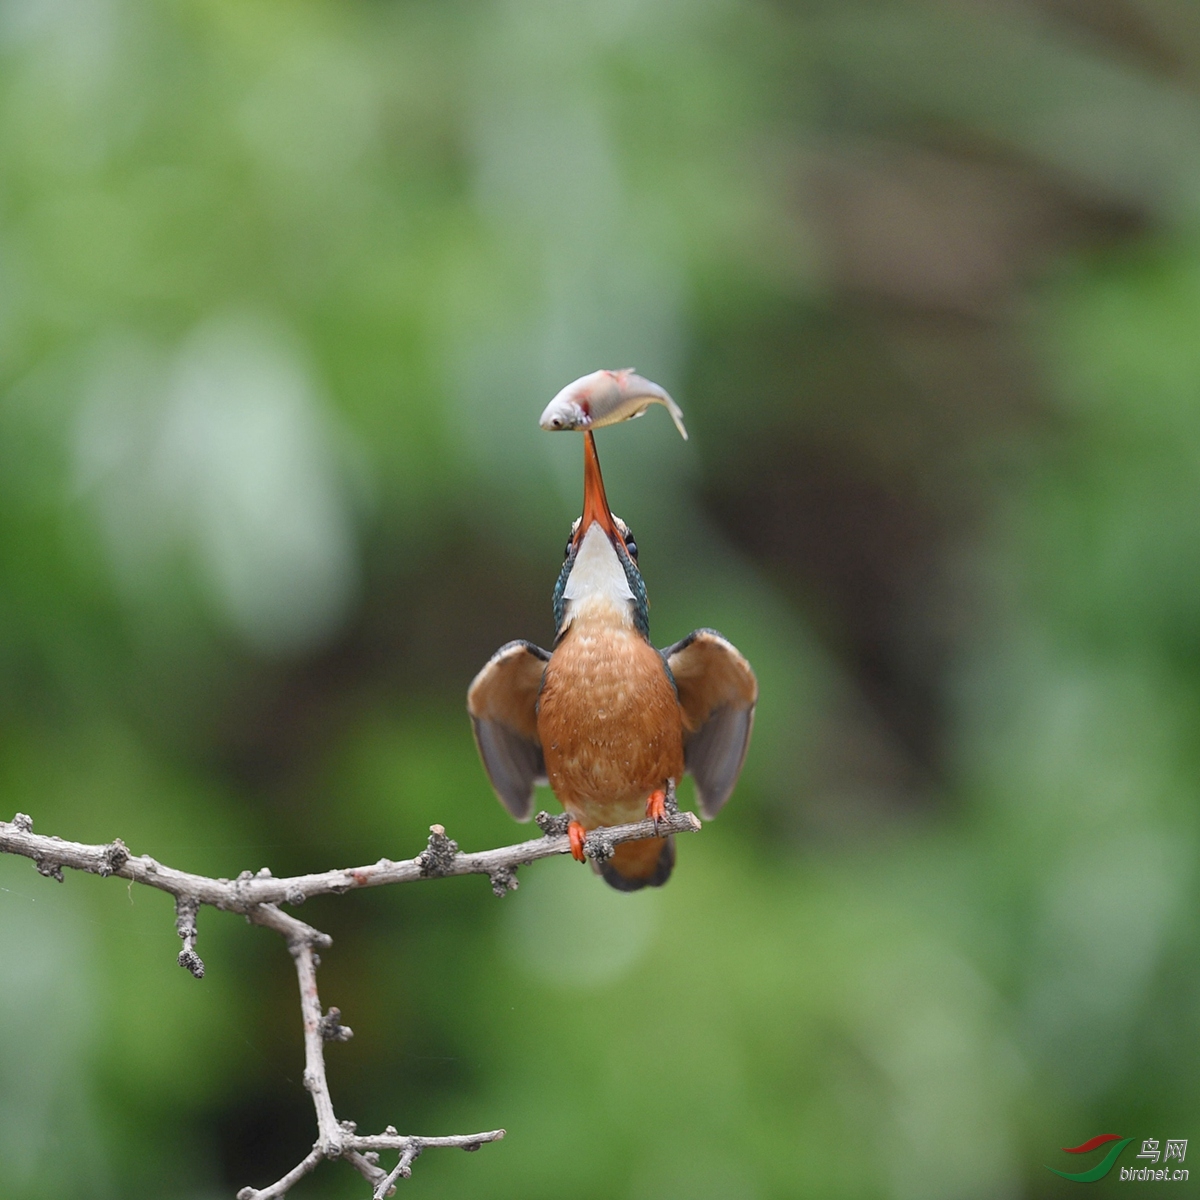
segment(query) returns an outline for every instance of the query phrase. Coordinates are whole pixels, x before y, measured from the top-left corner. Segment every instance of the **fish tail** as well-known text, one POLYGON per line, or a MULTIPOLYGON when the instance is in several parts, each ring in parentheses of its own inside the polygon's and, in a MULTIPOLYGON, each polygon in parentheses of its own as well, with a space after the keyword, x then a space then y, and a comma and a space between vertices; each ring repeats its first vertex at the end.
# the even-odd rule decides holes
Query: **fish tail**
POLYGON ((670 397, 666 397, 665 403, 676 427, 684 440, 688 440, 688 434, 684 424, 682 411, 679 407, 670 397))
POLYGON ((596 868, 607 883, 614 889, 627 892, 636 891, 648 886, 657 887, 667 883, 675 863, 675 840, 673 836, 623 843, 615 847, 613 855, 596 868))

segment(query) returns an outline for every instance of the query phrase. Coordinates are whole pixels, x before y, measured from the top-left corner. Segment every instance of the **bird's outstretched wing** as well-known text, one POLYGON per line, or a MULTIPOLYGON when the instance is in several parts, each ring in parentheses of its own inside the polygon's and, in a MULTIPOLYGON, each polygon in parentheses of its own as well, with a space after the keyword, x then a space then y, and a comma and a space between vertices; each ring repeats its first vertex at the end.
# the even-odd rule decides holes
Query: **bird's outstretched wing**
POLYGON ((714 630, 701 628, 662 652, 675 680, 684 720, 685 767, 694 777, 700 810, 704 817, 712 819, 726 802, 736 783, 748 747, 757 697, 757 680, 748 662, 732 644, 714 630))
POLYGON ((497 795, 513 817, 526 822, 532 815, 534 784, 546 782, 544 759, 536 722, 536 705, 546 661, 550 658, 549 652, 527 641, 517 640, 508 643, 496 652, 470 684, 467 701, 477 746, 486 771, 497 795))

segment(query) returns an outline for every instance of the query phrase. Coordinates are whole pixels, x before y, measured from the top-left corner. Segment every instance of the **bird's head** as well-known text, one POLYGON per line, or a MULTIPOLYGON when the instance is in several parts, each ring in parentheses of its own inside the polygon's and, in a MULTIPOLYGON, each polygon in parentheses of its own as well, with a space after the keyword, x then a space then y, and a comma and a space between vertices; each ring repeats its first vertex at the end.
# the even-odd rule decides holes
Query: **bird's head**
POLYGON ((606 619, 630 624, 648 638, 648 604, 645 587, 637 565, 637 545, 626 523, 611 513, 607 501, 593 434, 589 431, 584 434, 584 499, 582 516, 574 522, 566 547, 565 559, 554 593, 556 639, 561 638, 576 617, 586 611, 606 619))

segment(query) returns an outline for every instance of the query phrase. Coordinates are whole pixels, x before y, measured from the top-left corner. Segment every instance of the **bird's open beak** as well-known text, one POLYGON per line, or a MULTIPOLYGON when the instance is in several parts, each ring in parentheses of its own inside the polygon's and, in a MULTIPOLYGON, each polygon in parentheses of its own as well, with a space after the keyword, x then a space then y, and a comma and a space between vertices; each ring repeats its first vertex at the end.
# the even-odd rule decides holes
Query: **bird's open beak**
POLYGON ((621 542, 621 537, 609 508, 606 496, 593 433, 585 430, 584 437, 584 497, 582 518, 575 536, 575 544, 579 545, 592 523, 598 523, 612 541, 621 542))

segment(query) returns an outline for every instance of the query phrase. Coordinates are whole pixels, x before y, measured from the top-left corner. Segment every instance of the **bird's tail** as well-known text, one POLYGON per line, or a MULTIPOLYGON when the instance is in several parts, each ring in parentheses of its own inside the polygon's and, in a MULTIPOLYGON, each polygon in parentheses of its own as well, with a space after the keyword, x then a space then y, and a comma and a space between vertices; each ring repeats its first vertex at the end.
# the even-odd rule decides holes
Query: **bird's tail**
POLYGON ((650 886, 656 887, 665 884, 671 875, 675 861, 674 836, 623 843, 615 847, 613 856, 596 868, 610 886, 620 891, 631 892, 650 886))

